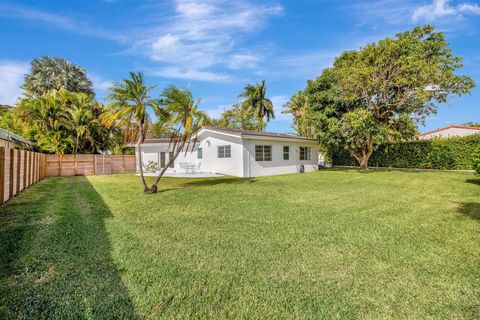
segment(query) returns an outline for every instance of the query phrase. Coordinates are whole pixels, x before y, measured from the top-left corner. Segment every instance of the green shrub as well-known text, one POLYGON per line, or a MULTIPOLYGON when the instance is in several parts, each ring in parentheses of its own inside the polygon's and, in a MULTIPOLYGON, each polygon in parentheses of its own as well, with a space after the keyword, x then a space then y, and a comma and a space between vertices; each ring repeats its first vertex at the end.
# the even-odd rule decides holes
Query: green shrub
MULTIPOLYGON (((379 146, 370 157, 369 166, 376 167, 415 168, 428 169, 449 169, 453 170, 470 169, 474 166, 474 151, 480 148, 480 135, 471 135, 471 136, 452 138, 440 138, 428 140, 420 140, 407 142, 384 144, 379 146)), ((334 165, 340 165, 357 166, 358 164, 354 158, 344 149, 337 149, 332 152, 332 160, 334 165)), ((476 158, 480 160, 480 155, 476 158)), ((477 169, 479 161, 477 160, 477 169)))

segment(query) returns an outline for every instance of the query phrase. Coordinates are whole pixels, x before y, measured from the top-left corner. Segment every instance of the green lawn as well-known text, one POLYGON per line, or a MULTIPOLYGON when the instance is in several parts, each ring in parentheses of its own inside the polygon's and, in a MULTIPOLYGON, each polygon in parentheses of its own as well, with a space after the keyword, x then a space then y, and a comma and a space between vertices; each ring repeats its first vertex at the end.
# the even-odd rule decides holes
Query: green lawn
POLYGON ((121 175, 45 179, 0 208, 0 318, 117 319, 198 318, 345 319, 352 318, 375 319, 455 319, 480 318, 480 183, 471 173, 378 171, 363 173, 352 170, 327 170, 314 173, 250 179, 224 178, 200 179, 165 179, 158 195, 143 195, 137 176, 121 175))

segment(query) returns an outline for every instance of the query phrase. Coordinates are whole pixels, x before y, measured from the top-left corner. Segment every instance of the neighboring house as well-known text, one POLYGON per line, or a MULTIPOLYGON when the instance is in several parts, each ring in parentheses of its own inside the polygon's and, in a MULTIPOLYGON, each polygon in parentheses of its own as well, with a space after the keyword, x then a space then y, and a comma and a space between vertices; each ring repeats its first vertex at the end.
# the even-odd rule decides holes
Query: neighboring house
POLYGON ((476 134, 480 134, 480 127, 472 126, 452 125, 447 127, 441 128, 420 134, 416 135, 416 139, 417 138, 421 140, 426 140, 434 138, 440 138, 461 137, 476 134))
POLYGON ((6 130, 0 128, 0 147, 5 147, 21 149, 32 150, 34 145, 34 143, 19 136, 6 130))
MULTIPOLYGON (((175 161, 173 167, 169 168, 170 171, 182 172, 187 167, 194 168, 192 171, 222 174, 241 177, 251 177, 314 171, 318 169, 318 150, 316 140, 293 135, 212 127, 205 127, 196 132, 196 142, 190 146, 189 150, 181 152, 175 161)), ((145 171, 149 163, 157 163, 163 168, 173 154, 169 139, 148 139, 141 145, 142 157, 142 165, 145 171)), ((137 158, 137 168, 138 166, 138 150, 136 150, 137 158)))

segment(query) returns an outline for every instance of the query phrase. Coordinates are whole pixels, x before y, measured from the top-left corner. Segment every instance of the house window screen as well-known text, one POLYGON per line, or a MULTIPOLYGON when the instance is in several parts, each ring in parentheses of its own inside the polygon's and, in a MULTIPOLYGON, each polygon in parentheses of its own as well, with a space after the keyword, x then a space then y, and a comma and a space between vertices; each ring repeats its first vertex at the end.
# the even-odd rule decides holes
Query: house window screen
POLYGON ((231 145, 227 145, 223 146, 218 146, 218 150, 217 148, 218 154, 218 158, 231 158, 231 145))
POLYGON ((272 159, 272 146, 264 145, 256 145, 255 148, 255 160, 258 161, 271 161, 272 159))
POLYGON ((283 160, 289 160, 289 146, 284 146, 283 149, 283 160))
POLYGON ((311 160, 311 147, 300 147, 300 160, 311 160))

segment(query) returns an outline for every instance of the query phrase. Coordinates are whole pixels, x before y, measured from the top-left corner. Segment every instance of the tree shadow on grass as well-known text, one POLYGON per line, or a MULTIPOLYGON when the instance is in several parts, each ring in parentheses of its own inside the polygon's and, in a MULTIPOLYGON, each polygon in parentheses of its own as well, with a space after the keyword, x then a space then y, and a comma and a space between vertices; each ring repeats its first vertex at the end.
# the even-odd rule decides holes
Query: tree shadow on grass
POLYGON ((480 178, 476 179, 468 179, 464 182, 480 186, 480 178))
POLYGON ((198 187, 210 187, 220 185, 229 185, 248 184, 255 183, 257 180, 254 178, 248 178, 226 177, 221 177, 219 178, 193 179, 190 181, 182 182, 173 186, 175 187, 167 186, 166 188, 162 188, 162 183, 160 180, 159 187, 159 192, 165 192, 179 189, 183 188, 198 187))
POLYGON ((480 222, 480 203, 468 202, 464 203, 460 203, 459 207, 458 208, 458 212, 472 219, 476 220, 480 222))
POLYGON ((85 318, 102 319, 139 319, 132 302, 111 255, 112 248, 105 229, 104 220, 112 216, 107 206, 85 177, 73 177, 69 178, 50 178, 34 186, 0 208, 0 318, 57 319, 81 319, 85 318))

